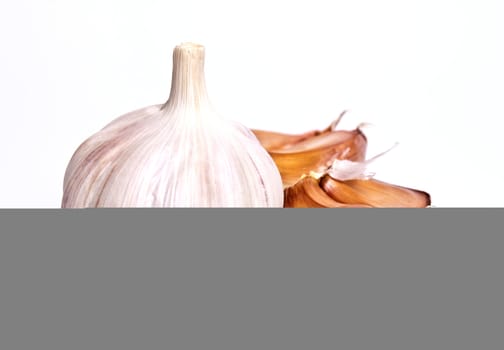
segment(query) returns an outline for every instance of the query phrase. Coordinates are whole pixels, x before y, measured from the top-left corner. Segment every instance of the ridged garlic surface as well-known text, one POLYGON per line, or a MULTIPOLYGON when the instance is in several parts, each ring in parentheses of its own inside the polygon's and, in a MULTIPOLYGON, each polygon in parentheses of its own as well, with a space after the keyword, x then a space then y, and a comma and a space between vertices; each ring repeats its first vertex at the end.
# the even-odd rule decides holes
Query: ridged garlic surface
POLYGON ((268 153, 249 129, 238 123, 222 118, 213 108, 208 97, 204 74, 205 47, 197 44, 185 43, 175 47, 173 54, 173 66, 170 96, 165 104, 150 106, 124 115, 114 120, 84 142, 74 153, 65 172, 62 204, 62 208, 105 207, 283 207, 283 186, 278 168, 268 153))

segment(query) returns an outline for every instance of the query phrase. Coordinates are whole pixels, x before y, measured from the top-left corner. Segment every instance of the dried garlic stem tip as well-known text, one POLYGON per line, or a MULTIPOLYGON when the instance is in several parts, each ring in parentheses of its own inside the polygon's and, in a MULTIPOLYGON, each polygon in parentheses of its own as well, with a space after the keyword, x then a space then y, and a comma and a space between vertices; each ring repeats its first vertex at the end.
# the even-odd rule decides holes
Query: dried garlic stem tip
POLYGON ((206 84, 204 70, 205 54, 205 50, 202 45, 191 43, 182 43, 173 49, 173 62, 171 88, 169 98, 162 109, 182 107, 194 109, 198 111, 202 109, 211 107, 209 101, 206 84))

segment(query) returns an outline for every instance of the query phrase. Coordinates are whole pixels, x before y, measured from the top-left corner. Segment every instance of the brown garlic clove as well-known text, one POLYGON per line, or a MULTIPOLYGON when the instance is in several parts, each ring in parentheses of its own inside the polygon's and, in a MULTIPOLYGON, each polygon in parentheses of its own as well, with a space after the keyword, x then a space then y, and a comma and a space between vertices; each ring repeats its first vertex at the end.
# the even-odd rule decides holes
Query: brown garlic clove
POLYGON ((302 141, 321 134, 321 132, 316 130, 307 132, 303 134, 288 134, 262 130, 252 130, 255 135, 264 148, 268 151, 271 151, 287 149, 302 141))
POLYGON ((363 204, 348 204, 337 201, 333 199, 320 187, 319 180, 311 176, 305 176, 294 185, 284 190, 284 207, 287 208, 366 208, 366 207, 370 208, 371 206, 363 204))
POLYGON ((320 180, 320 186, 332 199, 343 203, 362 204, 382 208, 423 208, 428 207, 431 203, 430 195, 423 191, 390 184, 373 179, 359 179, 343 181, 339 181, 334 179, 328 175, 324 175, 320 180))
POLYGON ((314 130, 306 132, 302 134, 290 134, 264 130, 252 129, 252 131, 264 148, 268 151, 276 151, 287 150, 304 141, 309 140, 313 137, 333 132, 346 112, 347 111, 343 111, 336 120, 335 120, 326 128, 322 130, 314 130))
POLYGON ((301 142, 294 146, 284 151, 279 151, 269 152, 276 164, 280 172, 284 186, 284 188, 294 185, 303 175, 307 175, 311 172, 319 173, 323 173, 331 166, 335 159, 346 159, 354 161, 363 161, 365 157, 367 142, 365 135, 358 129, 351 131, 335 131, 318 135, 301 142))
POLYGON ((430 195, 426 192, 394 185, 372 179, 354 179, 354 175, 347 173, 364 170, 366 164, 388 152, 384 152, 366 162, 367 139, 358 126, 355 130, 335 130, 345 111, 330 126, 321 131, 312 131, 302 134, 295 135, 278 133, 269 131, 253 130, 256 136, 274 160, 280 172, 284 187, 284 207, 311 208, 368 207, 426 207, 431 204, 430 195), (332 178, 333 173, 352 179, 343 181, 332 178), (339 168, 334 168, 335 160, 350 161, 350 163, 341 163, 339 168), (326 174, 319 179, 320 174, 326 174), (359 166, 355 168, 352 163, 359 166))
POLYGON ((308 175, 312 172, 319 173, 325 172, 332 164, 335 159, 357 161, 364 161, 367 147, 367 141, 366 137, 362 132, 359 127, 354 130, 335 130, 346 111, 343 111, 336 120, 331 123, 328 127, 320 131, 316 130, 297 135, 287 134, 261 130, 252 130, 260 142, 274 160, 279 170, 282 177, 284 188, 292 186, 304 175, 308 175))
POLYGON ((294 185, 303 175, 307 175, 311 172, 322 173, 326 171, 336 159, 356 161, 364 161, 367 147, 367 139, 358 126, 355 130, 335 130, 346 111, 343 111, 336 120, 331 123, 328 127, 321 131, 316 130, 297 135, 287 134, 261 130, 252 130, 264 148, 266 148, 278 167, 282 177, 284 188, 294 185))

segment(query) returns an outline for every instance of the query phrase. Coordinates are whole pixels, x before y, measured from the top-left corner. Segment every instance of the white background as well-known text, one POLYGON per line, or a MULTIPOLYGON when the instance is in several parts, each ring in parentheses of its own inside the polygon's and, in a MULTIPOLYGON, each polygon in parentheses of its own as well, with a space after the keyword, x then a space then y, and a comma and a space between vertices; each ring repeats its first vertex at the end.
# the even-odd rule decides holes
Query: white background
POLYGON ((205 45, 207 86, 214 106, 223 116, 237 120, 251 127, 295 133, 324 128, 344 109, 349 109, 341 128, 352 128, 364 121, 376 125, 365 132, 369 137, 369 157, 398 141, 400 145, 372 166, 378 179, 428 191, 437 207, 504 206, 502 163, 502 122, 504 115, 504 13, 498 1, 451 1, 447 0, 397 1, 275 1, 271 0, 237 1, 184 1, 0 0, 0 208, 23 208, 60 207, 63 176, 70 157, 81 142, 116 117, 137 108, 166 101, 170 89, 172 49, 180 42, 191 41, 205 45))

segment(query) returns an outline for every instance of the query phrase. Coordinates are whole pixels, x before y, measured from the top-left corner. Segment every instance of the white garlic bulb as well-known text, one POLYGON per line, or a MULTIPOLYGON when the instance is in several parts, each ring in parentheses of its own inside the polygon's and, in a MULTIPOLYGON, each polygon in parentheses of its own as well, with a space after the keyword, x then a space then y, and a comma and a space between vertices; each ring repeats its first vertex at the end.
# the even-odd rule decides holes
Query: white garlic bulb
POLYGON ((204 46, 191 43, 184 43, 174 48, 172 79, 170 95, 166 104, 147 107, 119 117, 84 142, 76 151, 67 167, 64 179, 62 208, 103 207, 283 207, 283 187, 279 171, 272 159, 251 131, 240 124, 224 119, 214 111, 207 94, 204 73, 204 46))

